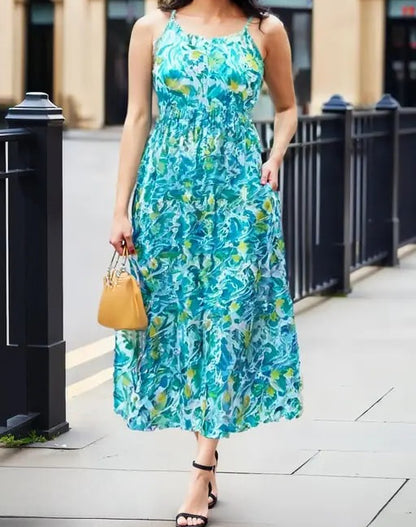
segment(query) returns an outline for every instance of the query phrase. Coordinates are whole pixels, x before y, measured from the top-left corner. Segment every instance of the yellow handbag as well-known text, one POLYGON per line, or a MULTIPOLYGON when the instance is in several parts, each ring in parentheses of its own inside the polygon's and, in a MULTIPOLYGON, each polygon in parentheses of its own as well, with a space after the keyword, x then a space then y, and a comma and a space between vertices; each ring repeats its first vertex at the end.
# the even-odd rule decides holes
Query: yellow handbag
POLYGON ((124 245, 122 257, 124 261, 118 270, 117 266, 120 256, 117 250, 115 250, 105 276, 103 278, 103 288, 99 304, 98 315, 97 319, 99 324, 116 330, 127 329, 145 329, 148 325, 148 320, 139 284, 135 277, 126 270, 126 263, 128 255, 127 245, 124 245), (114 257, 117 253, 117 259, 113 267, 114 257))

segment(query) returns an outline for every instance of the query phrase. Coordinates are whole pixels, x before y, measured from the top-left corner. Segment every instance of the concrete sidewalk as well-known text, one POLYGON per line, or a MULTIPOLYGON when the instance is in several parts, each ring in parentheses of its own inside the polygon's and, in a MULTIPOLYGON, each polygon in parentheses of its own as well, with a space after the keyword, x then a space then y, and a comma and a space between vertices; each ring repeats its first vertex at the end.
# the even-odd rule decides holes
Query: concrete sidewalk
MULTIPOLYGON (((315 299, 297 304, 297 317, 304 381, 304 412, 300 419, 263 425, 221 441, 218 473, 219 503, 209 514, 211 525, 229 527, 368 527, 415 527, 416 518, 416 249, 401 258, 400 267, 364 271, 365 277, 355 283, 353 293, 346 298, 315 299)), ((149 433, 128 431, 121 418, 112 412, 112 383, 108 381, 95 389, 73 398, 68 402, 68 420, 72 430, 54 441, 21 449, 0 448, 0 527, 155 527, 171 525, 186 488, 190 461, 194 454, 194 439, 192 434, 173 429, 149 433)))

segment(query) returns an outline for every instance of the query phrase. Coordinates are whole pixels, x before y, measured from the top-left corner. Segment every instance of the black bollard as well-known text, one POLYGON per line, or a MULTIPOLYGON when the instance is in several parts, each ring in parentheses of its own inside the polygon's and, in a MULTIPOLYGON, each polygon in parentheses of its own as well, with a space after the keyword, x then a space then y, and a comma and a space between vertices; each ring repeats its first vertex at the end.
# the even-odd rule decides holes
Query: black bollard
POLYGON ((62 131, 64 119, 61 109, 53 104, 44 92, 28 92, 21 103, 9 109, 5 119, 9 127, 27 135, 22 141, 15 141, 12 149, 9 142, 9 245, 9 341, 0 348, 0 367, 9 371, 8 385, 2 387, 2 413, 0 417, 4 422, 5 408, 9 407, 7 429, 12 430, 19 426, 19 416, 15 416, 16 406, 13 402, 19 388, 25 399, 25 407, 20 410, 20 420, 23 424, 32 415, 31 429, 49 438, 67 431, 65 391, 65 342, 63 338, 63 281, 62 166, 62 131), (13 370, 13 365, 6 362, 14 353, 23 357, 20 371, 13 370))

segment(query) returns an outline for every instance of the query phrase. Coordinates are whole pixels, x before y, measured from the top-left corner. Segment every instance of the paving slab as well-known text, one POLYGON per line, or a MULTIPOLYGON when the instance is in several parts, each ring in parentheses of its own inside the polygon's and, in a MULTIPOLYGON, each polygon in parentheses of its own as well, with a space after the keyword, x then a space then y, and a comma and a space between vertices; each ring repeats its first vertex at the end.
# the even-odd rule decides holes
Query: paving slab
MULTIPOLYGON (((196 443, 192 434, 176 430, 155 431, 151 434, 130 431, 122 429, 117 433, 102 439, 86 449, 32 449, 26 448, 18 449, 0 448, 0 465, 4 467, 23 467, 107 469, 134 470, 167 470, 189 472, 190 461, 196 453, 195 448, 196 443)), ((253 473, 268 473, 291 474, 311 458, 317 451, 294 449, 289 445, 279 441, 278 429, 275 425, 275 432, 269 436, 269 440, 262 443, 262 448, 256 448, 242 437, 236 438, 231 442, 222 442, 219 447, 220 455, 218 472, 253 473)))
POLYGON ((274 426, 265 425, 263 431, 259 426, 245 433, 244 441, 247 441, 247 446, 252 445, 261 445, 278 440, 279 444, 290 445, 292 449, 329 450, 354 451, 372 451, 414 453, 416 442, 416 425, 404 423, 386 423, 357 421, 313 420, 300 419, 287 426, 280 426, 277 433, 277 427, 273 430, 274 426))
MULTIPOLYGON (((353 421, 365 412, 394 388, 387 380, 382 383, 376 383, 361 384, 358 382, 350 382, 347 384, 334 383, 334 379, 324 383, 320 382, 316 378, 316 382, 311 383, 305 382, 303 397, 306 402, 303 415, 304 418, 317 419, 347 420, 353 421)), ((309 370, 307 377, 311 379, 309 370)))
MULTIPOLYGON (((267 456, 263 458, 263 466, 274 451, 294 451, 304 450, 313 453, 318 450, 367 451, 414 453, 416 442, 416 424, 355 421, 313 420, 296 420, 265 424, 223 440, 220 445, 220 449, 223 453, 220 470, 238 472, 244 468, 256 471, 255 461, 259 458, 253 453, 264 448, 267 456)), ((140 462, 146 458, 139 455, 140 449, 152 458, 152 463, 156 463, 156 453, 160 453, 163 464, 171 457, 178 456, 186 471, 190 458, 194 453, 194 443, 191 433, 178 430, 165 430, 149 433, 126 430, 132 434, 133 447, 130 451, 132 457, 139 456, 140 462), (156 438, 156 434, 160 435, 160 444, 156 438), (137 443, 133 444, 136 435, 137 443)), ((114 455, 123 450, 124 436, 108 437, 108 445, 101 451, 102 455, 114 455)), ((7 458, 3 452, 11 449, 0 449, 3 459, 7 458)))
MULTIPOLYGON (((414 453, 416 442, 416 423, 389 423, 357 421, 311 420, 304 419, 264 424, 221 442, 220 449, 222 453, 220 471, 240 472, 251 471, 266 471, 269 462, 269 470, 280 473, 293 472, 292 468, 296 467, 319 450, 352 451, 368 451, 414 453), (291 456, 286 462, 284 458, 286 452, 290 452, 291 456)), ((189 459, 194 455, 194 440, 191 433, 178 430, 166 430, 149 433, 127 430, 101 440, 103 444, 91 445, 83 455, 80 451, 66 462, 63 455, 58 458, 49 453, 31 460, 32 449, 0 449, 0 465, 15 466, 24 466, 48 461, 50 466, 61 463, 65 466, 83 466, 99 462, 114 466, 119 455, 123 466, 145 465, 151 468, 165 469, 171 467, 175 456, 184 470, 188 470, 189 459), (148 456, 152 461, 145 461, 148 456), (93 453, 93 447, 98 449, 93 453)))
POLYGON ((297 474, 336 476, 350 476, 371 477, 394 478, 412 478, 416 479, 416 444, 413 452, 390 452, 356 451, 352 452, 342 451, 321 451, 317 453, 305 464, 297 471, 297 474))
POLYGON ((404 273, 414 273, 416 270, 416 244, 410 244, 399 250, 399 265, 393 267, 369 266, 361 269, 357 272, 353 273, 352 278, 354 285, 353 289, 349 296, 354 296, 365 292, 368 297, 379 298, 385 295, 390 297, 394 297, 399 294, 407 296, 409 292, 415 292, 415 282, 406 284, 406 280, 403 280, 404 273), (355 274, 366 272, 365 279, 361 280, 354 280, 355 274))
POLYGON ((416 258, 412 255, 407 257, 401 261, 400 266, 396 268, 382 268, 380 271, 369 276, 365 279, 355 284, 348 298, 354 299, 358 298, 387 299, 395 301, 416 296, 416 275, 415 262, 416 258), (405 275, 408 280, 402 280, 405 275))
POLYGON ((416 423, 416 386, 414 380, 412 384, 397 386, 385 397, 376 405, 367 412, 360 420, 371 421, 405 422, 410 423, 416 423))
POLYGON ((225 504, 224 513, 221 508, 214 512, 225 521, 230 520, 234 517, 243 518, 247 521, 255 522, 258 517, 268 519, 276 527, 365 527, 385 503, 402 485, 403 480, 392 480, 357 478, 343 478, 296 476, 249 476, 244 480, 239 476, 234 476, 234 484, 227 490, 230 497, 225 504), (230 504, 238 502, 238 511, 230 504))
POLYGON ((112 433, 120 424, 120 418, 112 411, 112 385, 111 381, 107 381, 94 389, 74 398, 67 402, 67 420, 70 426, 70 430, 66 433, 46 442, 29 444, 27 448, 54 449, 79 449, 86 448, 95 442, 112 433))
POLYGON ((416 480, 409 480, 391 500, 375 519, 371 524, 371 527, 414 527, 416 524, 416 480))
MULTIPOLYGON (((0 468, 0 490, 2 514, 6 516, 20 516, 78 518, 172 520, 183 497, 188 478, 187 473, 175 472, 66 469, 0 468)), ((324 477, 301 475, 294 476, 254 474, 221 474, 218 506, 209 515, 219 522, 268 523, 284 527, 312 526, 327 527, 363 527, 372 519, 403 483, 402 479, 324 477)))
MULTIPOLYGON (((328 303, 321 304, 318 309, 309 311, 307 316, 299 317, 298 326, 303 339, 309 340, 313 336, 320 338, 325 344, 330 340, 333 347, 342 341, 355 343, 360 342, 363 347, 368 341, 386 339, 391 339, 394 349, 399 348, 402 341, 414 340, 414 330, 415 315, 414 296, 409 297, 402 297, 394 301, 387 299, 383 301, 370 298, 334 298, 328 303)), ((332 349, 326 345, 324 349, 332 349)))
POLYGON ((407 346, 400 349, 395 349, 393 361, 391 351, 391 344, 384 341, 376 340, 364 346, 344 345, 340 343, 329 352, 324 351, 325 341, 318 345, 310 342, 304 344, 302 348, 302 365, 304 369, 304 379, 305 387, 310 386, 322 389, 324 384, 322 380, 322 371, 327 371, 326 384, 348 385, 353 383, 364 386, 372 386, 377 390, 386 386, 400 386, 404 385, 411 386, 415 384, 414 373, 416 366, 416 357, 415 342, 410 342, 407 346), (375 375, 375 363, 377 367, 377 375, 375 375))

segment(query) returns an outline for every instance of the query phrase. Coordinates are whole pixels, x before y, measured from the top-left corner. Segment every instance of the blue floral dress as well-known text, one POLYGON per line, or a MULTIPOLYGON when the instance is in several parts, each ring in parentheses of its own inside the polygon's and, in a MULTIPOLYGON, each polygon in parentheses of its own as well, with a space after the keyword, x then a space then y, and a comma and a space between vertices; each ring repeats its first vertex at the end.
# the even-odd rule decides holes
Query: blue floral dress
POLYGON ((129 258, 131 272, 139 280, 149 321, 146 330, 116 330, 115 335, 114 364, 114 411, 125 419, 130 429, 150 430, 174 427, 201 432, 205 437, 220 438, 268 422, 299 417, 303 409, 299 351, 292 303, 286 276, 279 193, 268 184, 261 185, 261 142, 250 115, 263 82, 264 64, 261 55, 248 29, 249 18, 243 30, 230 35, 211 38, 185 32, 172 13, 161 35, 154 43, 153 84, 158 99, 159 115, 148 137, 139 167, 131 207, 133 239, 137 254, 129 258))

